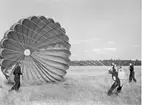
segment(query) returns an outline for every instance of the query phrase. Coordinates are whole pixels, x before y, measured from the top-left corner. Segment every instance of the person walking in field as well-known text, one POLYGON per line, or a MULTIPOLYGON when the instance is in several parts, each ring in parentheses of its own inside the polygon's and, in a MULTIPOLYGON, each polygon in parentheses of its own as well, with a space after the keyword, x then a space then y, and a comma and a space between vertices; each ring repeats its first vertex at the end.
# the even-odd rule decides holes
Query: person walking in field
POLYGON ((114 90, 116 89, 116 93, 117 95, 121 92, 123 84, 123 80, 125 77, 125 73, 123 69, 122 68, 122 67, 117 71, 116 65, 114 64, 113 63, 112 70, 109 70, 109 74, 113 75, 112 76, 112 80, 113 78, 114 82, 108 92, 109 97, 111 95, 112 95, 114 90))
POLYGON ((130 65, 129 68, 130 72, 129 77, 129 82, 132 82, 132 79, 135 83, 136 81, 135 77, 134 66, 131 64, 133 63, 128 64, 130 65))
POLYGON ((20 64, 21 63, 17 64, 15 68, 13 73, 14 75, 14 80, 15 82, 13 86, 9 91, 16 90, 14 91, 18 91, 20 87, 20 75, 22 75, 21 70, 20 64))
POLYGON ((112 96, 113 91, 116 87, 120 85, 120 81, 118 77, 118 73, 116 69, 116 66, 113 62, 112 64, 112 68, 113 69, 109 70, 109 74, 113 75, 112 76, 112 80, 113 78, 114 82, 110 88, 108 92, 109 97, 111 94, 112 96))
POLYGON ((116 64, 112 63, 112 68, 109 72, 111 75, 112 73, 112 79, 115 80, 116 80, 116 77, 117 73, 116 75, 117 69, 116 64), (111 72, 111 70, 112 70, 112 71, 111 72))

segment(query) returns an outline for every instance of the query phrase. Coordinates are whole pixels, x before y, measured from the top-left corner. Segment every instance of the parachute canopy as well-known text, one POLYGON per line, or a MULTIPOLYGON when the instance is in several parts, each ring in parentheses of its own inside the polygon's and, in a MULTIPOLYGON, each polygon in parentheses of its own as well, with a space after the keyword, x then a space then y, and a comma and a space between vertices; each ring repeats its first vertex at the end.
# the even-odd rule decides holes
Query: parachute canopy
POLYGON ((0 47, 0 52, 1 60, 0 58, 1 69, 4 75, 8 76, 9 78, 12 77, 13 71, 14 66, 19 62, 21 63, 21 69, 23 74, 21 80, 22 84, 28 84, 44 82, 53 82, 60 81, 66 73, 66 71, 69 67, 68 64, 70 60, 69 57, 71 55, 70 50, 69 38, 66 34, 65 29, 61 27, 61 26, 58 22, 54 22, 54 20, 50 18, 48 18, 48 19, 43 16, 30 16, 32 17, 25 18, 18 21, 18 22, 11 26, 11 28, 4 34, 4 38, 1 40, 0 47))

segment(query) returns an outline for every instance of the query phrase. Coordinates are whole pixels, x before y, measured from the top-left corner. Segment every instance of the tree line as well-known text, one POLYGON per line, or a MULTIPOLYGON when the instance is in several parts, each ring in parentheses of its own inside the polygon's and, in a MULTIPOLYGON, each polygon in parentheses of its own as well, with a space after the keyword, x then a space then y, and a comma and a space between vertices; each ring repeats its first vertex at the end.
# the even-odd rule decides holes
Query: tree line
POLYGON ((135 66, 141 66, 141 60, 136 60, 138 59, 134 60, 115 60, 112 59, 108 60, 78 60, 70 61, 69 64, 71 66, 111 66, 113 62, 114 63, 117 65, 125 66, 129 66, 130 62, 131 63, 135 66))

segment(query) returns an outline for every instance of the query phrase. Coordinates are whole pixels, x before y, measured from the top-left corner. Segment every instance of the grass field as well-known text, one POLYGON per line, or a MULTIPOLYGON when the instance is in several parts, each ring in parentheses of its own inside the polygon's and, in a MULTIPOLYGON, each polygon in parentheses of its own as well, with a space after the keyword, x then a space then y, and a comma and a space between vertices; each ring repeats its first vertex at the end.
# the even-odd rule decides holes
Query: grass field
MULTIPOLYGON (((21 86, 19 92, 8 92, 8 90, 12 86, 4 86, 4 88, 0 88, 0 95, 1 93, 0 100, 0 105, 140 105, 141 103, 141 71, 140 67, 135 67, 135 68, 137 83, 128 83, 128 78, 126 81, 124 85, 121 93, 117 96, 113 95, 111 96, 107 96, 107 92, 113 82, 111 79, 111 77, 107 72, 108 68, 100 67, 88 67, 90 66, 82 67, 76 67, 78 66, 72 67, 72 65, 68 71, 68 72, 63 81, 60 82, 55 84, 46 84, 34 86, 21 86)), ((124 67, 125 72, 126 70, 127 76, 129 75, 128 67, 124 67)))

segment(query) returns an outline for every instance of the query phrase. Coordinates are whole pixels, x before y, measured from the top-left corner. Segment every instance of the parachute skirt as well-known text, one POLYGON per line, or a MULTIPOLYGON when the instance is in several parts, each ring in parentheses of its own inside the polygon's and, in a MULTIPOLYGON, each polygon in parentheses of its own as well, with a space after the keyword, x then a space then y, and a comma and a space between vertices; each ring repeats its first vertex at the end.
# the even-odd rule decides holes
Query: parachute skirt
POLYGON ((69 64, 70 59, 69 58, 71 54, 70 51, 71 44, 70 46, 69 41, 68 35, 67 37, 64 27, 63 29, 58 22, 54 22, 54 20, 50 18, 48 19, 43 16, 30 16, 32 17, 25 18, 20 20, 11 27, 4 35, 3 39, 1 40, 0 47, 0 54, 1 60, 0 58, 1 69, 4 75, 9 77, 8 81, 12 82, 13 80, 13 69, 18 62, 22 63, 21 64, 22 75, 21 82, 23 84, 35 84, 45 82, 56 82, 62 80, 65 75, 67 72, 66 71, 69 67, 68 62, 69 64))

